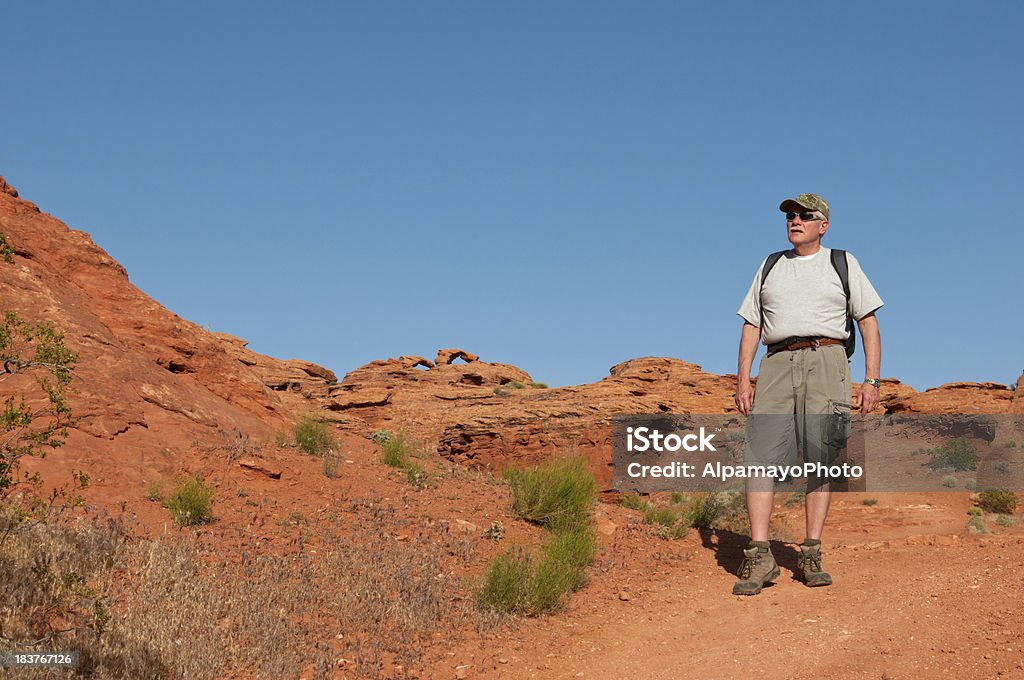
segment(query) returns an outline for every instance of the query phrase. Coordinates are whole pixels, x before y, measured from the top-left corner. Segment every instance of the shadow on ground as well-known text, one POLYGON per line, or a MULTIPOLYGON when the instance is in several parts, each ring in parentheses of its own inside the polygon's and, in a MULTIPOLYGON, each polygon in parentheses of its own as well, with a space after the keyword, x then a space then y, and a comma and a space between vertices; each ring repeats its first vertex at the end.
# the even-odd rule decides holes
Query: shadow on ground
MULTIPOLYGON (((749 545, 749 536, 722 529, 700 529, 699 533, 704 547, 714 552, 717 564, 725 571, 731 575, 736 575, 743 559, 743 549, 749 545)), ((791 545, 777 540, 771 540, 770 545, 772 553, 783 572, 788 570, 792 579, 798 580, 798 562, 799 550, 791 545)))

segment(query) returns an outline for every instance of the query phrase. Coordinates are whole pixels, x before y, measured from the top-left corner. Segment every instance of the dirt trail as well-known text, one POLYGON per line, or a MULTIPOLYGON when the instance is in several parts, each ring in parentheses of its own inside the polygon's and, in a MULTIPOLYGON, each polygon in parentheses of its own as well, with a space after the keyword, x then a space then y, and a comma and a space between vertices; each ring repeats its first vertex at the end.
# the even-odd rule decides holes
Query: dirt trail
POLYGON ((901 513, 858 506, 854 500, 840 503, 835 512, 837 539, 826 543, 826 566, 836 579, 833 587, 810 589, 795 579, 797 545, 775 542, 772 548, 783 570, 780 578, 756 597, 737 597, 730 594, 745 537, 725 531, 689 537, 672 553, 669 547, 651 567, 613 570, 595 579, 574 597, 564 615, 522 624, 507 638, 464 650, 463 659, 473 656, 473 677, 498 678, 903 678, 1024 678, 1024 628, 1019 617, 1024 606, 1024 538, 1016 533, 976 536, 964 532, 966 498, 948 495, 945 504, 888 502, 890 506, 910 505, 917 520, 930 513, 939 532, 946 523, 960 526, 944 533, 914 534, 892 520, 901 513), (857 518, 887 517, 889 527, 871 526, 874 540, 864 541, 857 518))

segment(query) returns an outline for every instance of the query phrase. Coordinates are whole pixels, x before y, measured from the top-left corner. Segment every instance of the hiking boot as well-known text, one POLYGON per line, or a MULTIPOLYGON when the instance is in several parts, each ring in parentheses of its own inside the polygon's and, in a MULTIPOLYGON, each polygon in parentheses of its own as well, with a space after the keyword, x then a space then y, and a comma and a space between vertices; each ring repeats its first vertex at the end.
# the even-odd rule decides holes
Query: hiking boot
POLYGON ((766 543, 762 546, 752 542, 750 547, 744 550, 744 559, 739 570, 739 579, 734 585, 732 591, 733 595, 755 595, 760 593, 764 584, 771 581, 779 576, 780 572, 778 565, 766 543))
POLYGON ((832 584, 832 579, 829 573, 823 570, 820 541, 811 542, 806 540, 800 547, 800 555, 798 559, 798 566, 802 573, 802 577, 805 583, 809 587, 827 586, 832 584))

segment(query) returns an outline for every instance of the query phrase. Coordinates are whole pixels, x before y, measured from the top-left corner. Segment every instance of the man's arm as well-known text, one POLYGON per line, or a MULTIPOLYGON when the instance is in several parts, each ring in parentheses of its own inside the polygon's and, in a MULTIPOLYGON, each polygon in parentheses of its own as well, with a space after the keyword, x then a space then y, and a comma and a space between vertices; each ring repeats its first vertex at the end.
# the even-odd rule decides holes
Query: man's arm
POLYGON ((739 348, 736 392, 734 396, 735 402, 741 413, 748 414, 752 408, 754 392, 750 379, 750 373, 761 335, 761 329, 745 321, 742 330, 739 348))
MULTIPOLYGON (((880 378, 881 342, 877 318, 873 311, 858 321, 864 348, 865 360, 865 378, 880 378)), ((860 389, 858 400, 861 413, 869 413, 878 406, 880 398, 880 390, 864 382, 860 389)), ((854 407, 859 406, 855 402, 854 407)))

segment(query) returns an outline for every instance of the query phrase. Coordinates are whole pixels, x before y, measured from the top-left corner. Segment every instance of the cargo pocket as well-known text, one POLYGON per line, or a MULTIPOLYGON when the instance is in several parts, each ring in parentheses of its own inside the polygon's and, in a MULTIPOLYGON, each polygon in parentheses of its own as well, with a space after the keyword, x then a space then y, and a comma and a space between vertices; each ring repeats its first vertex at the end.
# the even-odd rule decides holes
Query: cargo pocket
POLYGON ((823 431, 824 444, 831 450, 834 455, 844 450, 851 433, 851 426, 852 416, 850 403, 841 401, 829 400, 826 422, 823 431))

